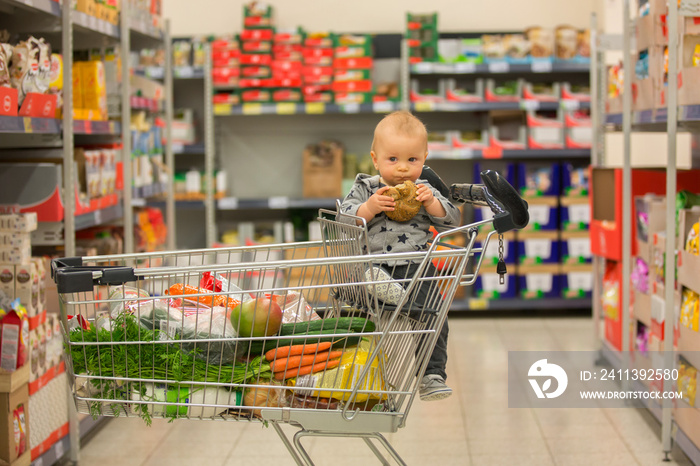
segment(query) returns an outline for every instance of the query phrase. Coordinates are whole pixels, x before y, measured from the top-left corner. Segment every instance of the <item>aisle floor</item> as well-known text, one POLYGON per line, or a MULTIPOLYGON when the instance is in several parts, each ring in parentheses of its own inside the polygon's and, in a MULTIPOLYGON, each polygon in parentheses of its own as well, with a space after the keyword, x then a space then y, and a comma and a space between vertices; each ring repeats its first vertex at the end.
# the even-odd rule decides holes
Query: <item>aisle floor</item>
MULTIPOLYGON (((673 449, 673 462, 663 462, 659 423, 644 409, 509 409, 507 393, 507 359, 509 350, 597 350, 591 318, 455 318, 450 320, 448 382, 455 392, 451 398, 437 402, 416 402, 409 415, 406 427, 386 437, 409 465, 539 465, 586 465, 590 464, 660 466, 691 464, 678 448, 673 449)), ((149 428, 138 418, 109 420, 80 450, 80 466, 155 465, 290 465, 295 464, 272 428, 263 428, 260 423, 238 422, 155 421, 149 428)), ((317 465, 351 465, 379 463, 361 440, 313 438, 304 443, 317 465)))

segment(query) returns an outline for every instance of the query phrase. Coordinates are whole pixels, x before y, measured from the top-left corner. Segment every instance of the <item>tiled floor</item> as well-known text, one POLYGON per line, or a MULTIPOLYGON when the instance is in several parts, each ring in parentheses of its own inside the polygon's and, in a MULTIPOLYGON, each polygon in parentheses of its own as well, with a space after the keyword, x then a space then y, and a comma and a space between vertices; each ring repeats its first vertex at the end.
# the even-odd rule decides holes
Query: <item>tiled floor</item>
MULTIPOLYGON (((672 462, 662 462, 660 425, 646 410, 629 408, 611 409, 509 409, 507 394, 507 350, 597 350, 591 319, 582 318, 450 318, 448 381, 454 391, 453 397, 439 402, 416 402, 411 410, 406 427, 386 437, 409 465, 592 465, 689 465, 687 458, 676 447, 672 462)), ((113 419, 86 443, 80 453, 80 466, 145 465, 290 465, 294 463, 272 428, 265 428, 259 423, 237 422, 155 421, 147 428, 140 419, 113 419)), ((379 463, 361 440, 313 438, 304 443, 316 464, 337 466, 379 463)))

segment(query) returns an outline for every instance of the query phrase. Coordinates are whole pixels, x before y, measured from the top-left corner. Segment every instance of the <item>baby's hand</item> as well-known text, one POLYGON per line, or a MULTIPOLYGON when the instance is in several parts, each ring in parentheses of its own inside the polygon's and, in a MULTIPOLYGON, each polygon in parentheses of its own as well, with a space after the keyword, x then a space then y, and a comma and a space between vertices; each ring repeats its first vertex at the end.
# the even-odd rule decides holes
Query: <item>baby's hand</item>
POLYGON ((426 207, 430 206, 436 200, 431 189, 426 186, 420 183, 417 187, 416 196, 416 200, 422 203, 426 207))
POLYGON ((365 202, 365 206, 373 216, 385 211, 393 211, 395 207, 395 202, 393 198, 383 194, 391 187, 385 186, 380 188, 365 202))

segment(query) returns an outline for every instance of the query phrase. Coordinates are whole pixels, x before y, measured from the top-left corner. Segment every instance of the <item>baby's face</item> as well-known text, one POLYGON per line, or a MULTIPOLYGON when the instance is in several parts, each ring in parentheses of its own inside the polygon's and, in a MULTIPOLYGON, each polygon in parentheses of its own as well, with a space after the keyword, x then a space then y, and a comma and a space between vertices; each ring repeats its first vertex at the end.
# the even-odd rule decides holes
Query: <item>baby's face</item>
POLYGON ((421 174, 427 155, 425 137, 418 135, 408 135, 389 130, 384 130, 375 141, 374 149, 371 154, 375 167, 386 184, 394 186, 408 180, 415 182, 421 174))

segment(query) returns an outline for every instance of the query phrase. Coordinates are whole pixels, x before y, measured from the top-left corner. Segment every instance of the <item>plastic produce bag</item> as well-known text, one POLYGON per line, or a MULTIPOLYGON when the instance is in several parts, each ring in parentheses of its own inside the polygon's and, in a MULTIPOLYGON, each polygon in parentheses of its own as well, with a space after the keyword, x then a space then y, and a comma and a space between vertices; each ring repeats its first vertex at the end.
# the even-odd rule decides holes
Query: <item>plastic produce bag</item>
POLYGON ((266 297, 270 299, 274 299, 282 309, 283 313, 282 322, 287 323, 306 322, 312 320, 318 320, 322 318, 309 306, 302 293, 295 291, 289 291, 283 295, 266 294, 266 297))

